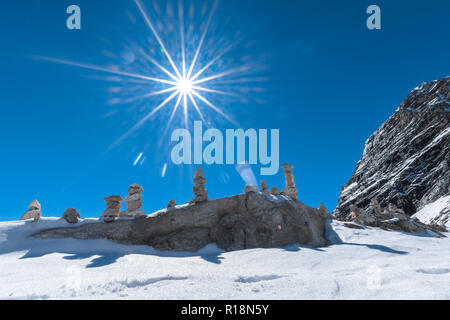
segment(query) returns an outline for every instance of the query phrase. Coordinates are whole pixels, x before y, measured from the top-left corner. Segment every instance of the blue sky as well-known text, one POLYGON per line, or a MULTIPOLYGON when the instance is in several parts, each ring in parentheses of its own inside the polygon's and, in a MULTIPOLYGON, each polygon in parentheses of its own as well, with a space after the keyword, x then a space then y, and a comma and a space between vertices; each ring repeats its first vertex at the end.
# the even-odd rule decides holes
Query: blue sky
MULTIPOLYGON (((0 199, 2 204, 0 220, 18 219, 33 199, 41 201, 44 216, 60 216, 68 206, 77 208, 84 217, 98 217, 105 208, 104 197, 113 194, 125 196, 129 185, 135 182, 144 186, 144 209, 149 213, 164 207, 171 198, 183 204, 192 197, 192 174, 197 166, 173 165, 170 161, 170 137, 163 134, 173 106, 163 109, 118 145, 107 149, 121 136, 160 103, 163 96, 129 99, 162 88, 156 84, 35 58, 42 56, 152 76, 162 73, 144 58, 143 51, 169 70, 170 66, 133 1, 44 1, 18 0, 4 3, 0 14, 0 37, 2 42, 0 84, 0 199), (79 5, 82 13, 82 30, 66 29, 66 8, 73 3, 79 5), (141 151, 146 161, 133 164, 141 151), (162 173, 165 162, 168 166, 163 177, 162 173)), ((206 97, 238 122, 242 128, 280 129, 280 163, 288 162, 295 166, 294 172, 300 200, 314 207, 321 201, 331 210, 335 207, 341 186, 349 179, 362 153, 365 141, 395 110, 411 90, 422 82, 448 76, 450 72, 450 44, 448 40, 450 4, 446 1, 280 1, 222 0, 217 7, 197 63, 200 68, 224 48, 239 38, 239 43, 211 66, 210 75, 242 66, 248 67, 241 73, 212 83, 211 87, 238 94, 234 97, 205 93, 206 97), (367 30, 365 9, 373 3, 381 7, 382 30, 367 30)), ((180 43, 177 14, 170 15, 178 2, 143 0, 146 9, 175 63, 180 64, 180 43)), ((233 165, 203 165, 210 199, 241 193, 245 184, 233 165)), ((185 1, 186 54, 192 58, 213 1, 185 1)), ((210 126, 223 130, 236 127, 205 105, 198 103, 210 126)), ((259 177, 259 165, 251 166, 258 180, 267 179, 269 186, 285 187, 282 171, 274 176, 259 177)), ((168 132, 183 125, 183 117, 178 112, 168 132)), ((198 116, 190 104, 188 111, 191 126, 198 116)))

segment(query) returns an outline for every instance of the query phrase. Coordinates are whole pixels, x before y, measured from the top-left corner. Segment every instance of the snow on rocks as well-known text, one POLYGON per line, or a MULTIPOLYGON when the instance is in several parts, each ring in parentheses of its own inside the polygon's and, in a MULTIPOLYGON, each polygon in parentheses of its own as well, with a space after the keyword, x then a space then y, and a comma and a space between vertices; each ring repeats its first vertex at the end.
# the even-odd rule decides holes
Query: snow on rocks
POLYGON ((413 217, 419 219, 422 223, 433 224, 445 225, 450 228, 450 195, 439 198, 439 199, 429 204, 415 214, 413 217))

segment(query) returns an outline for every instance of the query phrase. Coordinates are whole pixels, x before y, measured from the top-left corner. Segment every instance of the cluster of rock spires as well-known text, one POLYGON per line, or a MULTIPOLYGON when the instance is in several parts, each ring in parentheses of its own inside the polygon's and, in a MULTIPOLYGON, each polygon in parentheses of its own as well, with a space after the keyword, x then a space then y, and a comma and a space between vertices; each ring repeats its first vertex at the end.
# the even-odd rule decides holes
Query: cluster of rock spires
POLYGON ((71 237, 83 239, 94 238, 105 238, 127 244, 148 244, 159 250, 197 250, 210 243, 216 243, 218 247, 227 250, 235 250, 260 247, 276 247, 294 244, 305 244, 313 246, 323 246, 327 244, 325 237, 325 221, 332 217, 321 203, 318 209, 308 207, 296 199, 298 194, 292 174, 292 166, 285 164, 286 187, 282 193, 269 191, 266 181, 261 181, 261 191, 256 186, 246 185, 243 194, 217 199, 209 200, 202 169, 198 168, 195 173, 193 190, 195 197, 185 205, 177 206, 175 200, 171 200, 165 209, 147 216, 141 212, 143 188, 135 184, 130 187, 126 198, 127 210, 120 213, 121 196, 110 196, 106 198, 107 208, 102 215, 103 221, 115 223, 87 223, 74 227, 62 227, 40 231, 35 236, 40 238, 71 237), (134 217, 134 219, 120 219, 120 217, 134 217))
POLYGON ((342 189, 338 201, 338 205, 333 212, 334 217, 347 220, 352 220, 352 206, 359 208, 360 214, 376 220, 378 208, 370 204, 379 202, 382 206, 387 207, 394 205, 407 216, 411 216, 424 207, 442 197, 450 194, 450 76, 434 81, 424 83, 411 92, 391 117, 367 140, 361 160, 357 164, 356 169, 351 178, 342 189))
MULTIPOLYGON (((41 209, 41 204, 37 201, 39 200, 33 200, 28 207, 29 209, 24 213, 20 219, 21 220, 26 220, 33 219, 34 222, 36 222, 41 218, 42 214, 41 209)), ((81 219, 81 215, 76 209, 72 208, 67 208, 65 212, 63 214, 61 218, 72 224, 76 223, 81 219)))
MULTIPOLYGON (((124 199, 119 195, 112 195, 104 198, 107 207, 101 216, 104 222, 112 222, 121 217, 130 217, 135 218, 145 216, 145 212, 142 208, 143 204, 142 200, 144 191, 143 187, 135 183, 128 187, 128 194, 124 199), (122 200, 126 202, 126 211, 120 211, 122 200)), ((298 192, 295 186, 294 177, 292 173, 293 166, 285 163, 282 167, 284 170, 286 182, 286 186, 281 194, 275 186, 269 192, 266 181, 261 181, 261 192, 266 194, 279 195, 284 195, 288 196, 292 199, 297 200, 297 196, 298 192)), ((203 175, 203 170, 200 166, 195 172, 193 181, 195 184, 193 187, 194 198, 189 201, 189 204, 194 204, 204 202, 209 200, 208 195, 208 191, 205 187, 206 180, 203 175)), ((35 199, 29 206, 29 210, 22 216, 20 220, 27 220, 32 218, 37 222, 41 216, 41 204, 35 199)), ((77 223, 81 218, 81 214, 74 208, 68 208, 61 217, 69 223, 77 223)), ((244 189, 244 193, 254 192, 258 192, 257 187, 252 185, 246 185, 244 189)), ((176 200, 170 200, 166 209, 171 209, 176 207, 176 200)))

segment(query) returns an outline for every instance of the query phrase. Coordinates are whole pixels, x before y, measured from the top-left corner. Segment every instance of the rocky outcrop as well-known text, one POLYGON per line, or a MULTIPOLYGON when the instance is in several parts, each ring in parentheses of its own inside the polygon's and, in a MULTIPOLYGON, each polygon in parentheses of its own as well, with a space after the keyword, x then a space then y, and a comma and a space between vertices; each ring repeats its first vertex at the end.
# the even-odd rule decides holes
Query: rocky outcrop
POLYGON ((388 207, 383 210, 376 201, 372 201, 372 205, 374 212, 374 214, 366 212, 362 212, 359 208, 354 205, 351 205, 351 221, 357 224, 343 224, 350 228, 358 228, 358 226, 363 226, 378 227, 387 230, 401 231, 409 233, 418 233, 426 235, 434 234, 439 237, 445 237, 441 232, 446 232, 446 227, 442 225, 431 225, 423 223, 416 218, 408 217, 402 209, 398 208, 395 204, 389 203, 388 207))
POLYGON ((394 113, 366 142, 363 155, 356 167, 354 174, 342 189, 337 206, 333 213, 338 218, 351 219, 351 206, 355 205, 365 214, 374 214, 378 207, 370 205, 372 200, 386 208, 390 202, 394 204, 409 216, 415 213, 426 205, 450 193, 450 77, 425 83, 413 90, 394 113))
POLYGON ((34 200, 29 204, 28 209, 22 216, 20 219, 20 220, 24 220, 33 219, 34 222, 38 221, 41 217, 42 213, 41 212, 41 204, 36 200, 34 200))
POLYGON ((78 223, 79 219, 81 219, 81 214, 74 208, 67 208, 65 212, 63 214, 61 218, 67 221, 68 223, 73 224, 78 223))
POLYGON ((82 239, 97 238, 105 238, 128 244, 148 245, 160 250, 196 251, 210 243, 216 243, 218 247, 229 251, 249 248, 266 247, 279 247, 294 244, 299 244, 315 246, 326 246, 325 233, 325 222, 328 218, 322 215, 317 209, 309 207, 298 201, 292 200, 285 196, 276 196, 255 192, 251 192, 234 196, 178 206, 174 207, 169 210, 165 209, 148 216, 134 219, 118 219, 111 223, 90 223, 75 227, 70 227, 51 229, 39 232, 35 236, 41 238, 70 237, 82 239))

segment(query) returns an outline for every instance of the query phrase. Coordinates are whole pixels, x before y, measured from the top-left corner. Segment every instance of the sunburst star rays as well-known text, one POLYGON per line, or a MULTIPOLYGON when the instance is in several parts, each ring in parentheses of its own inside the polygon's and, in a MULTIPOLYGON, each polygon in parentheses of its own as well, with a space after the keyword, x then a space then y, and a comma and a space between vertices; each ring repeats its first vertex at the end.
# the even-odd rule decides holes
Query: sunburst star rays
POLYGON ((218 0, 215 0, 207 16, 200 38, 193 54, 192 60, 187 63, 187 56, 184 20, 184 9, 182 1, 178 1, 178 12, 181 60, 178 65, 172 57, 157 30, 154 23, 147 13, 141 0, 134 0, 138 10, 148 28, 161 48, 162 58, 166 60, 170 66, 169 68, 164 67, 164 61, 159 62, 154 58, 142 47, 137 49, 144 59, 152 64, 158 70, 162 71, 159 77, 112 68, 103 67, 90 64, 48 57, 36 56, 36 58, 62 64, 96 71, 118 76, 131 78, 157 85, 154 91, 132 96, 125 100, 127 102, 165 95, 161 102, 155 106, 127 131, 111 144, 107 151, 121 143, 153 117, 159 111, 167 107, 173 107, 170 113, 170 117, 165 126, 164 135, 166 134, 176 115, 177 111, 181 109, 184 120, 184 124, 187 129, 190 113, 188 109, 190 104, 202 120, 206 123, 202 108, 206 107, 235 125, 240 126, 236 121, 208 98, 201 93, 238 97, 239 95, 233 92, 228 92, 210 87, 218 80, 224 78, 226 79, 237 74, 243 74, 251 68, 247 64, 226 70, 221 70, 216 73, 212 72, 211 67, 217 63, 221 57, 234 48, 241 40, 236 41, 220 50, 215 56, 209 58, 203 65, 200 60, 202 48, 206 42, 211 22, 218 5, 218 0))

